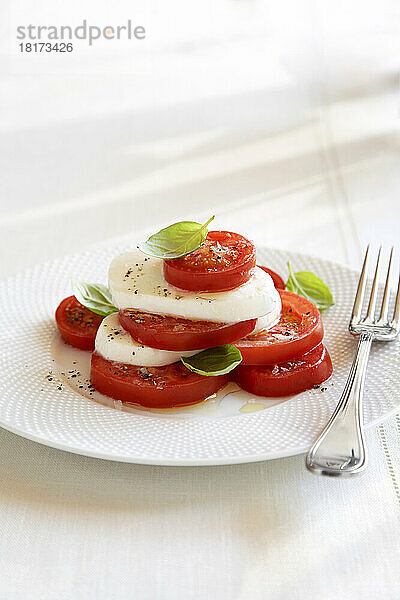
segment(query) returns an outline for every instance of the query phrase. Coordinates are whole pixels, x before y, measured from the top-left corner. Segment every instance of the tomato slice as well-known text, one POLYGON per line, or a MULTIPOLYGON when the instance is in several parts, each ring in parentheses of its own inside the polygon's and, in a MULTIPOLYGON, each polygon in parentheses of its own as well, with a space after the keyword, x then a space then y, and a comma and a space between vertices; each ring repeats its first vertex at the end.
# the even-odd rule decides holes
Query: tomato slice
POLYGON ((257 320, 253 319, 232 324, 186 319, 172 316, 149 313, 133 309, 127 309, 119 311, 119 320, 122 326, 136 341, 147 346, 158 349, 175 351, 198 350, 230 343, 240 339, 254 330, 257 320))
POLYGON ((239 366, 235 372, 235 380, 241 388, 257 396, 274 397, 288 396, 302 392, 322 383, 332 375, 332 363, 328 352, 323 345, 319 344, 316 348, 292 361, 274 365, 254 366, 239 366))
POLYGON ((280 275, 279 275, 274 271, 265 266, 257 265, 257 266, 270 275, 273 281, 275 288, 285 290, 285 284, 283 280, 280 275))
POLYGON ((308 300, 296 294, 283 290, 278 290, 282 301, 282 308, 281 317, 278 323, 270 329, 257 332, 233 343, 241 352, 243 359, 241 365, 255 365, 280 363, 297 357, 309 351, 320 343, 323 338, 323 326, 320 314, 315 305, 308 300))
POLYGON ((66 342, 75 347, 84 350, 93 350, 95 345, 95 339, 97 331, 103 319, 103 317, 94 313, 80 303, 75 296, 71 296, 64 299, 59 305, 55 313, 55 317, 58 328, 62 336, 66 342))
POLYGON ((229 379, 228 375, 224 375, 212 377, 199 375, 190 371, 180 362, 160 367, 143 367, 108 361, 98 354, 93 352, 91 362, 91 383, 97 391, 112 398, 128 403, 139 404, 146 407, 157 408, 167 408, 195 404, 202 401, 216 392, 227 384, 229 379))
POLYGON ((250 278, 252 269, 256 266, 256 254, 254 245, 244 237, 238 234, 227 231, 210 231, 206 239, 198 249, 183 257, 164 261, 164 276, 167 282, 181 289, 192 291, 215 292, 231 290, 246 282, 250 278))

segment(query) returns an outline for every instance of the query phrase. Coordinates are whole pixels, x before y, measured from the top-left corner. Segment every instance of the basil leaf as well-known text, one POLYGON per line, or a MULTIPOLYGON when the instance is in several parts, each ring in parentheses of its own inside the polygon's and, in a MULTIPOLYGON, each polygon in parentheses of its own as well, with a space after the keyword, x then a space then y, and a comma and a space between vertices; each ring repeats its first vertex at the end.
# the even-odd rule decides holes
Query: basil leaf
POLYGON ((290 263, 288 263, 290 276, 286 284, 286 289, 304 297, 309 300, 321 311, 322 311, 334 304, 332 295, 328 287, 321 279, 311 272, 305 271, 293 273, 290 263))
POLYGON ((228 344, 203 350, 199 353, 189 357, 181 357, 182 363, 190 370, 196 373, 206 376, 214 376, 226 374, 233 370, 243 360, 240 351, 234 346, 228 344))
POLYGON ((105 285, 99 284, 90 284, 82 281, 72 280, 72 286, 73 292, 78 301, 90 310, 95 313, 102 316, 106 316, 119 310, 113 305, 110 291, 105 285))
POLYGON ((146 254, 163 259, 170 259, 182 257, 196 250, 204 241, 208 232, 207 225, 214 219, 214 215, 203 225, 196 222, 186 221, 178 222, 163 229, 149 237, 147 241, 140 243, 138 247, 146 254))

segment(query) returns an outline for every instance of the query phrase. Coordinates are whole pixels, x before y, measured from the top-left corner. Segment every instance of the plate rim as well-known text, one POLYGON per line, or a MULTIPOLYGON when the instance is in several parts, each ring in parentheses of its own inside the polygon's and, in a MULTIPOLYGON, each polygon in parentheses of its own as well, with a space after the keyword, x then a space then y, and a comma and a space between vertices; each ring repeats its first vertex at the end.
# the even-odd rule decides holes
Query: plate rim
MULTIPOLYGON (((0 419, 0 428, 4 429, 20 437, 48 447, 81 456, 103 460, 142 465, 157 466, 182 467, 207 466, 219 466, 260 462, 266 462, 270 460, 276 460, 280 458, 287 458, 307 453, 309 449, 308 445, 295 450, 291 449, 286 453, 281 451, 269 452, 267 457, 264 455, 247 455, 240 458, 230 458, 212 459, 212 463, 209 459, 205 458, 191 459, 168 459, 150 458, 146 459, 140 458, 124 457, 121 455, 112 456, 98 452, 82 451, 76 448, 50 441, 35 435, 22 432, 17 428, 4 424, 0 419)), ((363 425, 368 430, 382 423, 392 416, 400 412, 400 408, 394 408, 384 415, 363 425)), ((250 417, 255 415, 246 415, 250 417)))

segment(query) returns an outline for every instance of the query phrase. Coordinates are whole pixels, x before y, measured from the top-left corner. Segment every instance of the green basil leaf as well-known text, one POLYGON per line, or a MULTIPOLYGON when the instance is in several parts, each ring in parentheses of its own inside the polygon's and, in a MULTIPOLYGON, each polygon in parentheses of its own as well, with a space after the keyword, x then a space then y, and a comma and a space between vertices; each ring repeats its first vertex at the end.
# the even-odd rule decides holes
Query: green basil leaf
POLYGON ((321 311, 322 311, 334 304, 332 295, 327 285, 318 277, 313 272, 304 271, 293 273, 290 263, 288 263, 290 276, 286 284, 286 289, 304 297, 309 300, 321 311))
POLYGON ((228 344, 203 350, 199 353, 189 357, 181 357, 182 363, 190 370, 196 373, 206 376, 213 376, 222 375, 228 373, 238 366, 242 360, 241 352, 234 346, 228 344))
POLYGON ((119 310, 113 305, 110 291, 105 285, 99 284, 90 284, 82 281, 72 280, 72 286, 73 292, 78 301, 90 310, 95 313, 102 316, 106 316, 119 310))
POLYGON ((214 215, 203 225, 196 222, 186 221, 178 222, 163 229, 149 237, 147 241, 140 243, 138 247, 146 254, 163 259, 172 259, 184 256, 194 251, 204 242, 208 232, 207 225, 214 219, 214 215))

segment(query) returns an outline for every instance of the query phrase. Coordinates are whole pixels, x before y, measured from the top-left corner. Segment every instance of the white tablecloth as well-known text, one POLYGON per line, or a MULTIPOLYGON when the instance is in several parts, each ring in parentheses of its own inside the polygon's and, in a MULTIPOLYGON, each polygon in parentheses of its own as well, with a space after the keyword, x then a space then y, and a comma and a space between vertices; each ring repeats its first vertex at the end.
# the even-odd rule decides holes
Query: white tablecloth
MULTIPOLYGON (((0 132, 1 179, 0 274, 5 277, 45 259, 97 246, 128 234, 135 238, 175 220, 204 218, 215 212, 217 227, 241 231, 260 243, 314 254, 358 266, 366 242, 399 243, 400 195, 397 68, 398 8, 395 2, 317 3, 212 2, 190 3, 143 1, 110 5, 104 2, 54 3, 8 3, 4 5, 6 25, 0 132), (147 26, 149 37, 138 45, 117 44, 83 48, 66 57, 19 55, 13 27, 26 23, 79 23, 83 18, 107 24, 132 18, 147 26)), ((399 415, 368 431, 369 468, 361 478, 344 481, 318 478, 305 471, 303 456, 255 464, 222 467, 174 468, 129 465, 85 458, 45 447, 0 430, 0 598, 7 600, 134 599, 297 600, 309 599, 398 600, 400 593, 400 419, 399 415)))

